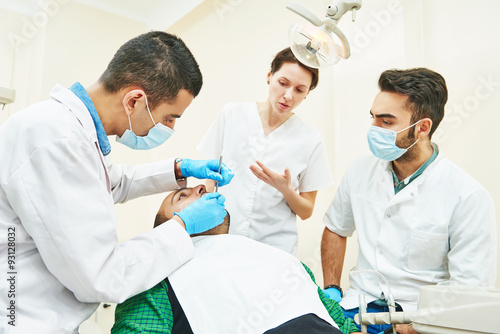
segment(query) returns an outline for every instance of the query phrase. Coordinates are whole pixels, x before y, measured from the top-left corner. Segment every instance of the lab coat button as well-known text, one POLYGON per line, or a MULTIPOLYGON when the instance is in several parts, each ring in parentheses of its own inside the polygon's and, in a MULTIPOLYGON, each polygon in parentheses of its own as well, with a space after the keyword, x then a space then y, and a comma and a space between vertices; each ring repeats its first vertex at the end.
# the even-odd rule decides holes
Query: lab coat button
POLYGON ((391 215, 389 214, 386 215, 387 218, 391 218, 391 215))
POLYGON ((414 195, 413 191, 410 195, 411 195, 412 198, 414 195))
POLYGON ((382 255, 383 255, 383 251, 379 251, 379 254, 382 255))

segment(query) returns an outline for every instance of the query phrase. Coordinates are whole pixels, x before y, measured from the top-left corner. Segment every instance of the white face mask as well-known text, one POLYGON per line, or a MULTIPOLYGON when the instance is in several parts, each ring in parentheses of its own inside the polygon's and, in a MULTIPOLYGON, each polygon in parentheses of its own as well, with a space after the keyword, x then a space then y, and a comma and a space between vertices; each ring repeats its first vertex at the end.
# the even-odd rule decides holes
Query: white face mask
POLYGON ((420 120, 415 123, 399 131, 395 131, 371 125, 368 131, 367 136, 369 147, 372 153, 377 157, 381 159, 389 161, 393 161, 397 159, 407 152, 409 148, 410 148, 418 142, 420 138, 407 148, 401 148, 396 145, 397 134, 410 128, 414 126, 422 120, 420 120))
POLYGON ((129 147, 133 149, 140 150, 145 150, 154 148, 164 143, 175 131, 159 122, 155 124, 154 120, 150 111, 147 100, 147 98, 145 95, 145 100, 147 109, 154 126, 151 128, 146 136, 137 136, 132 130, 130 116, 128 116, 130 131, 128 128, 121 137, 117 136, 116 141, 129 147))

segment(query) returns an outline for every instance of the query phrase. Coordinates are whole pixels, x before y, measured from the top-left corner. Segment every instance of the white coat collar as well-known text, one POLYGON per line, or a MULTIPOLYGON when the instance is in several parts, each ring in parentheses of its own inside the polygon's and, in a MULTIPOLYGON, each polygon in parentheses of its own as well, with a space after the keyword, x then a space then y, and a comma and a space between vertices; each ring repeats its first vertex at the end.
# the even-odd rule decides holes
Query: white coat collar
POLYGON ((396 194, 394 192, 394 186, 392 180, 393 178, 390 162, 380 159, 379 160, 379 174, 378 180, 383 183, 387 180, 391 181, 382 185, 390 199, 390 205, 395 205, 402 202, 418 197, 419 193, 419 186, 424 183, 431 170, 435 168, 444 158, 444 154, 439 151, 439 147, 434 143, 431 144, 438 153, 438 155, 434 161, 425 169, 423 173, 409 184, 402 190, 396 194))
POLYGON ((67 107, 77 118, 90 137, 93 141, 98 142, 96 130, 91 116, 84 103, 70 90, 66 88, 59 85, 56 85, 50 93, 51 98, 61 103, 67 107))
POLYGON ((89 137, 89 140, 95 144, 96 151, 100 158, 104 171, 104 178, 106 182, 108 192, 111 193, 111 184, 108 172, 108 165, 110 162, 106 160, 99 146, 99 143, 95 126, 91 115, 84 103, 70 90, 59 85, 56 85, 50 93, 51 98, 59 102, 68 108, 76 117, 89 137))
MULTIPOLYGON (((437 157, 436 158, 425 170, 419 177, 415 179, 416 184, 420 184, 425 180, 425 176, 430 172, 428 171, 432 169, 444 158, 444 154, 440 152, 438 145, 434 143, 430 143, 433 147, 438 153, 437 157)), ((392 179, 392 171, 391 167, 390 162, 382 159, 379 159, 379 165, 382 171, 384 177, 388 172, 390 175, 392 179)))

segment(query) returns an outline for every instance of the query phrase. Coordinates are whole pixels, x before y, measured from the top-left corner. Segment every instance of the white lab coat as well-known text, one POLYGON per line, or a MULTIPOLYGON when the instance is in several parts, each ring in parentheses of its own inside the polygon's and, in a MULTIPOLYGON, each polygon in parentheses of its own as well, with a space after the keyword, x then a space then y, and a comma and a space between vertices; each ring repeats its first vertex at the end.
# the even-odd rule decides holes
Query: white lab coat
POLYGON ((8 298, 6 279, 2 277, 0 296, 3 306, 14 300, 16 309, 16 327, 8 326, 5 309, 1 312, 0 327, 16 333, 71 333, 94 312, 100 302, 120 302, 153 286, 192 257, 194 250, 188 234, 173 220, 151 231, 140 235, 124 243, 118 244, 114 207, 114 202, 123 202, 141 196, 179 188, 173 172, 174 160, 134 167, 115 165, 101 154, 94 125, 86 106, 69 90, 57 85, 51 93, 51 100, 36 104, 11 116, 0 129, 0 190, 1 266, 4 276, 7 269, 7 231, 15 228, 15 265, 13 269, 16 279, 15 298, 8 298))
POLYGON ((336 328, 339 328, 330 316, 318 295, 318 288, 297 258, 280 250, 239 235, 195 236, 194 241, 196 256, 169 276, 169 280, 194 333, 210 334, 237 333, 263 333, 299 316, 311 313, 326 321, 336 328))
POLYGON ((243 235, 255 240, 277 247, 292 254, 296 253, 298 237, 296 217, 279 191, 259 179, 248 168, 258 160, 275 172, 284 173, 284 169, 288 167, 292 177, 292 187, 299 192, 311 192, 330 186, 333 182, 323 141, 320 133, 302 121, 297 115, 293 115, 277 129, 265 136, 256 103, 232 103, 225 106, 199 144, 197 149, 208 158, 217 158, 222 154, 224 163, 233 170, 235 176, 230 184, 218 189, 226 198, 226 207, 231 216, 230 234, 243 235))
POLYGON ((430 164, 424 172, 395 195, 393 179, 389 163, 371 156, 357 160, 349 168, 340 185, 335 198, 325 215, 324 222, 331 231, 343 236, 350 236, 357 230, 359 249, 357 270, 375 270, 386 276, 387 282, 374 274, 366 273, 350 274, 350 281, 353 289, 346 292, 340 305, 347 309, 358 307, 358 293, 364 292, 367 302, 381 297, 381 293, 388 294, 387 281, 394 297, 407 311, 415 310, 420 286, 449 281, 470 285, 494 286, 496 278, 497 253, 496 226, 493 200, 487 191, 474 179, 439 153, 435 161, 430 164))

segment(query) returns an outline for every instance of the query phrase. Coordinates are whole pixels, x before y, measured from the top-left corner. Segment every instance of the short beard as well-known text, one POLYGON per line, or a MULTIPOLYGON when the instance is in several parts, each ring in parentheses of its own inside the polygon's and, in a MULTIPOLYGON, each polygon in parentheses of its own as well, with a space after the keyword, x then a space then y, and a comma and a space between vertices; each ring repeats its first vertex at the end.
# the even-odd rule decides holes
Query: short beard
POLYGON ((415 132, 415 128, 413 128, 413 130, 408 133, 407 137, 396 141, 396 146, 400 147, 401 148, 405 148, 410 147, 402 156, 395 160, 396 162, 401 163, 406 163, 415 160, 418 155, 418 150, 417 145, 412 145, 415 143, 416 139, 415 132))

